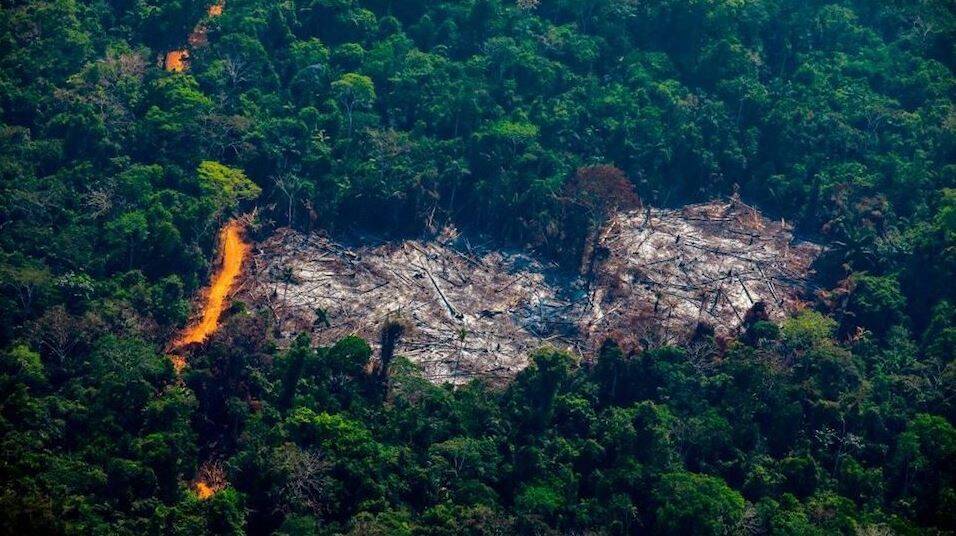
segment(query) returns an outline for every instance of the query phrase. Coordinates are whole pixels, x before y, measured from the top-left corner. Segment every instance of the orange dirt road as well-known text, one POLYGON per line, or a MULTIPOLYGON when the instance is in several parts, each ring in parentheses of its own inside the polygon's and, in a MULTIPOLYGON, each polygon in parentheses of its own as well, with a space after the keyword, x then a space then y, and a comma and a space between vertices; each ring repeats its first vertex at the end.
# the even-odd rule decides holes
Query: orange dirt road
MULTIPOLYGON (((183 72, 187 70, 188 66, 189 53, 188 49, 181 49, 167 52, 163 61, 163 65, 166 70, 172 72, 183 72)), ((200 21, 194 28, 187 39, 189 45, 193 47, 201 46, 207 44, 207 36, 206 38, 207 27, 204 21, 200 21)), ((213 18, 222 16, 225 4, 224 0, 219 0, 208 7, 207 13, 209 18, 213 18)))
POLYGON ((241 270, 243 261, 249 254, 251 247, 242 237, 242 224, 234 220, 228 223, 222 230, 220 236, 221 262, 220 268, 214 275, 210 286, 205 295, 205 301, 202 308, 202 316, 199 322, 189 327, 173 345, 177 348, 193 343, 200 343, 204 341, 218 328, 220 317, 225 307, 227 298, 241 270))
POLYGON ((197 496, 200 500, 204 500, 210 498, 217 491, 207 484, 203 482, 197 482, 195 488, 197 496))

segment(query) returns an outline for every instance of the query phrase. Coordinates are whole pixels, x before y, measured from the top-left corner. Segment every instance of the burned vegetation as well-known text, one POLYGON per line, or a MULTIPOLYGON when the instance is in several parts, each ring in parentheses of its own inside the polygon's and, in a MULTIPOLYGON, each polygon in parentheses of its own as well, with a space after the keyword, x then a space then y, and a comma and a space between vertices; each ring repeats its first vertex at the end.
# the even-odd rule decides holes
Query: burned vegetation
POLYGON ((530 352, 545 344, 587 355, 609 336, 634 349, 686 342, 703 332, 727 337, 738 331, 748 315, 776 319, 802 306, 811 264, 821 249, 813 244, 795 241, 786 223, 771 221, 737 199, 688 206, 679 210, 645 208, 615 215, 601 228, 580 276, 565 274, 525 253, 502 251, 476 245, 450 229, 432 241, 409 240, 350 246, 320 235, 307 235, 284 228, 258 246, 250 262, 240 297, 271 315, 282 339, 304 331, 324 345, 353 334, 384 343, 389 358, 393 351, 419 364, 431 381, 461 383, 476 377, 506 380, 525 366, 530 352))

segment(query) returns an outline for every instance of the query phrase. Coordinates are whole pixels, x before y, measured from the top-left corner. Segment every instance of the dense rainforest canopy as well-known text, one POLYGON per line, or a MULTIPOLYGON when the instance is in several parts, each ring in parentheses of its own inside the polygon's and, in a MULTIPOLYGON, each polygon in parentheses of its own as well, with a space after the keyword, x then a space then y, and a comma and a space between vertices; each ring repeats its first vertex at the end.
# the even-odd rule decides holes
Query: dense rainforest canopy
POLYGON ((209 0, 12 0, 0 12, 0 528, 3 534, 917 534, 956 531, 956 364, 956 194, 954 81, 956 13, 948 0, 231 0, 212 18, 209 0), (234 303, 223 326, 179 374, 164 350, 190 317, 190 297, 201 288, 214 261, 219 226, 236 215, 256 210, 254 234, 289 225, 306 231, 360 229, 388 236, 429 235, 449 223, 577 268, 592 227, 632 189, 645 205, 673 206, 735 193, 828 247, 817 268, 820 291, 803 313, 777 324, 750 317, 738 339, 677 347, 623 348, 609 340, 598 355, 577 356, 542 348, 528 368, 506 387, 476 382, 457 388, 429 384, 400 356, 385 370, 370 369, 371 349, 355 337, 317 348, 304 336, 288 349, 275 345, 269 318, 234 303), (164 69, 165 54, 188 46, 188 62, 179 73, 164 69), (609 189, 581 183, 597 169, 616 180, 609 189))

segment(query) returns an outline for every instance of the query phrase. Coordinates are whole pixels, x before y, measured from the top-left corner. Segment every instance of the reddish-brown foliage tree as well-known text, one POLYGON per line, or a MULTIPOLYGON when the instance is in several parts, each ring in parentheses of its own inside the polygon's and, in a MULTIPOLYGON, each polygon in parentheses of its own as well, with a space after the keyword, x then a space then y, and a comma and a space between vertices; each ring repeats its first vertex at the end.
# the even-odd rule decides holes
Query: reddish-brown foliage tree
POLYGON ((569 208, 566 220, 565 234, 571 242, 580 244, 583 236, 583 253, 580 260, 580 270, 582 274, 589 274, 594 264, 594 250, 600 230, 608 218, 616 211, 640 208, 641 202, 635 191, 632 183, 621 169, 611 165, 596 165, 579 168, 572 180, 567 183, 563 201, 569 208))
POLYGON ((612 165, 597 165, 578 168, 574 178, 567 185, 567 198, 569 202, 585 208, 593 221, 600 225, 613 211, 631 209, 641 207, 641 202, 635 191, 632 183, 622 170, 612 165))

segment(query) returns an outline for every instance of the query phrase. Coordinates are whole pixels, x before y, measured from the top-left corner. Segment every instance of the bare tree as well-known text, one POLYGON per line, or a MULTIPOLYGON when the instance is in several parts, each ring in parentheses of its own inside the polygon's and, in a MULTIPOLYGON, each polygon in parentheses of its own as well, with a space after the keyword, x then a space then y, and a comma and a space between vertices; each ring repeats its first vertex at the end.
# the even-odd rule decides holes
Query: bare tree
POLYGON ((325 510, 329 499, 331 480, 329 474, 331 465, 322 453, 313 449, 304 450, 291 443, 287 443, 274 450, 274 458, 277 468, 284 476, 284 484, 275 492, 276 510, 288 513, 297 505, 305 506, 312 514, 320 514, 325 510))
POLYGON ((88 318, 71 315, 62 305, 57 305, 46 311, 37 321, 33 323, 31 331, 33 340, 42 351, 62 365, 78 349, 90 341, 93 322, 88 318))
POLYGON ((294 220, 294 215, 296 200, 298 196, 308 183, 305 179, 294 173, 287 172, 274 175, 271 178, 277 189, 283 193, 287 201, 287 208, 286 212, 287 218, 287 225, 291 226, 294 220))
POLYGON ((227 486, 226 473, 220 460, 209 460, 200 467, 193 482, 193 488, 200 499, 207 499, 227 486))

